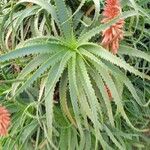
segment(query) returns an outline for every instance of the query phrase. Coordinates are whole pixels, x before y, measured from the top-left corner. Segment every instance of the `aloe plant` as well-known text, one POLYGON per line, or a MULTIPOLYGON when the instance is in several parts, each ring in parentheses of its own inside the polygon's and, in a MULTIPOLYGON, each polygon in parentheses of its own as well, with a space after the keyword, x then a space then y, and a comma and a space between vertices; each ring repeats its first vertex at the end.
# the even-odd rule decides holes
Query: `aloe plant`
MULTIPOLYGON (((99 7, 96 8, 95 17, 82 31, 83 21, 76 19, 80 13, 80 9, 83 5, 85 1, 81 1, 80 5, 74 13, 72 13, 70 8, 66 4, 64 0, 54 0, 54 3, 42 0, 21 0, 13 7, 13 13, 20 6, 24 5, 27 1, 36 4, 31 8, 27 8, 20 13, 22 14, 18 17, 12 14, 10 18, 16 17, 13 25, 9 28, 12 32, 18 29, 21 24, 23 19, 31 15, 32 16, 39 12, 45 12, 43 23, 46 27, 41 25, 41 28, 34 26, 36 30, 36 36, 27 40, 23 39, 23 41, 17 45, 15 49, 5 54, 0 56, 0 64, 16 59, 17 60, 29 56, 28 63, 19 74, 15 81, 22 81, 13 83, 11 89, 11 100, 16 101, 17 102, 22 93, 29 90, 33 85, 36 86, 36 82, 40 83, 40 87, 36 89, 39 95, 36 95, 35 101, 28 105, 24 111, 21 111, 25 108, 20 108, 20 112, 22 113, 22 124, 26 121, 25 115, 26 113, 35 120, 27 122, 27 126, 23 129, 20 129, 21 131, 17 138, 20 139, 21 148, 25 147, 27 143, 27 139, 37 131, 37 140, 39 143, 41 128, 44 132, 45 142, 48 150, 49 148, 58 149, 90 149, 93 147, 107 149, 113 149, 109 144, 109 142, 113 143, 118 149, 127 149, 126 145, 123 140, 127 135, 116 135, 117 132, 122 134, 117 127, 117 119, 123 119, 130 128, 136 131, 146 131, 146 129, 139 129, 133 126, 133 122, 129 118, 126 111, 123 92, 125 88, 129 90, 129 94, 136 103, 143 107, 147 107, 150 102, 142 102, 130 79, 126 75, 127 72, 146 80, 150 80, 150 76, 147 75, 137 70, 120 57, 112 54, 105 49, 99 44, 92 42, 92 38, 103 30, 110 26, 121 18, 125 19, 137 15, 137 10, 126 11, 120 16, 106 24, 96 25, 99 17, 99 7), (113 99, 111 102, 105 87, 106 83, 112 94, 113 99), (56 91, 59 93, 59 97, 58 104, 55 104, 54 96, 56 91), (36 115, 31 116, 32 112, 36 112, 36 115), (44 36, 43 32, 47 32, 47 36, 44 36), (58 123, 62 127, 59 129, 58 123)), ((130 55, 150 61, 150 55, 135 49, 126 45, 121 45, 120 54, 130 55)), ((11 139, 4 144, 7 147, 11 141, 11 139)), ((98 6, 99 1, 95 0, 92 1, 98 6)), ((33 25, 36 25, 37 21, 35 18, 33 25)), ((132 135, 128 135, 128 140, 132 138, 132 135)), ((3 44, 5 39, 0 39, 3 44)), ((12 148, 17 143, 13 142, 12 148)), ((3 24, 7 28, 7 22, 3 24)), ((19 119, 13 118, 17 121, 19 119)))

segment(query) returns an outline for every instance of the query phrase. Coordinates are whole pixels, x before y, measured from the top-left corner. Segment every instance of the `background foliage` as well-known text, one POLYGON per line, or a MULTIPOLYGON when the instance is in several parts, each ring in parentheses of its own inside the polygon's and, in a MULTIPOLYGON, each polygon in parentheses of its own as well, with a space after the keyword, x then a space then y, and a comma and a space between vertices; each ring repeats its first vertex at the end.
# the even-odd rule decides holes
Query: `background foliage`
POLYGON ((4 150, 10 150, 39 149, 43 150, 52 149, 60 149, 64 150, 69 149, 130 149, 148 149, 150 146, 149 138, 150 116, 149 101, 150 103, 150 78, 149 74, 150 68, 150 58, 149 51, 150 47, 149 38, 149 33, 150 12, 148 0, 122 0, 123 13, 119 17, 104 25, 100 23, 104 2, 103 0, 75 0, 50 0, 28 0, 12 1, 2 0, 0 4, 0 79, 0 103, 8 108, 11 112, 12 122, 9 133, 7 137, 0 138, 0 143, 4 150), (125 18, 125 35, 124 39, 121 43, 118 56, 113 55, 100 46, 101 36, 100 32, 121 18, 125 18), (106 83, 112 92, 113 101, 110 101, 105 88, 106 83), (96 5, 95 10, 90 12, 92 5, 96 5))

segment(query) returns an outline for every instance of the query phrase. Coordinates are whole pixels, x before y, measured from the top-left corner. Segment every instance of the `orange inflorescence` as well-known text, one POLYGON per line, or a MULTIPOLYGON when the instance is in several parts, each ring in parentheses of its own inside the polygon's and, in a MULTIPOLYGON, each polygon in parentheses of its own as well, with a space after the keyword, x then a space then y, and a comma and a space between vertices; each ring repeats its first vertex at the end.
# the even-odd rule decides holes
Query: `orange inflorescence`
POLYGON ((0 106, 0 136, 6 136, 8 132, 8 128, 10 124, 10 114, 6 108, 2 106, 0 106))
MULTIPOLYGON (((114 54, 117 54, 119 47, 119 42, 122 38, 123 40, 123 29, 124 21, 125 20, 121 19, 119 21, 111 26, 105 30, 104 30, 102 34, 103 38, 102 43, 103 46, 114 54)), ((121 11, 121 8, 119 0, 106 0, 106 5, 104 9, 103 15, 104 17, 102 21, 102 23, 106 23, 108 22, 119 15, 120 15, 121 11)))

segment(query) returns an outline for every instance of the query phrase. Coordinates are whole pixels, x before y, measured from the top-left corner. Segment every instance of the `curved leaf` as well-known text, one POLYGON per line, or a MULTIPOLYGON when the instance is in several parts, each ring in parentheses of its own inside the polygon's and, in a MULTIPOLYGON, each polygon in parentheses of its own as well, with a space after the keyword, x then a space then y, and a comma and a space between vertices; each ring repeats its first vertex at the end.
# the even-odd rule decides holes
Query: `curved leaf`
MULTIPOLYGON (((116 56, 111 53, 103 48, 103 47, 96 45, 98 44, 93 44, 93 46, 87 45, 86 44, 85 49, 94 54, 102 58, 103 59, 107 60, 108 62, 112 62, 111 63, 116 65, 123 69, 128 71, 142 78, 144 78, 150 80, 150 76, 149 76, 145 74, 140 72, 133 67, 131 66, 123 60, 116 56)), ((84 49, 84 46, 83 47, 84 49)))
POLYGON ((149 62, 150 62, 150 55, 142 51, 134 49, 134 48, 128 46, 122 45, 120 45, 119 52, 119 54, 128 55, 128 56, 132 56, 144 59, 149 62))
POLYGON ((97 34, 98 34, 102 31, 109 27, 115 23, 120 20, 120 18, 124 19, 129 17, 137 15, 137 12, 135 11, 129 11, 122 13, 122 15, 105 24, 103 24, 91 29, 91 30, 84 34, 80 37, 79 37, 78 41, 80 42, 78 43, 83 43, 88 41, 94 36, 97 34))

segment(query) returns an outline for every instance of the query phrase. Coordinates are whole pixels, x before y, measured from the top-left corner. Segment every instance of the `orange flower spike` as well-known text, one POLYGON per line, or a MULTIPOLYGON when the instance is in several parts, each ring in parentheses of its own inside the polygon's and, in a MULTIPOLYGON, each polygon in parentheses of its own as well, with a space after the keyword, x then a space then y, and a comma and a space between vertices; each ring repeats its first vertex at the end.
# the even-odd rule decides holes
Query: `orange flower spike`
POLYGON ((2 106, 0 106, 0 136, 6 136, 8 133, 8 128, 10 124, 10 114, 6 108, 2 106))
MULTIPOLYGON (((124 21, 125 20, 121 19, 119 21, 108 28, 102 32, 103 40, 102 39, 102 44, 103 46, 114 54, 117 54, 119 47, 119 41, 123 39, 123 31, 124 21)), ((103 12, 104 19, 103 17, 102 23, 106 23, 108 22, 112 19, 118 16, 121 12, 121 8, 119 0, 106 0, 106 4, 103 12)))

